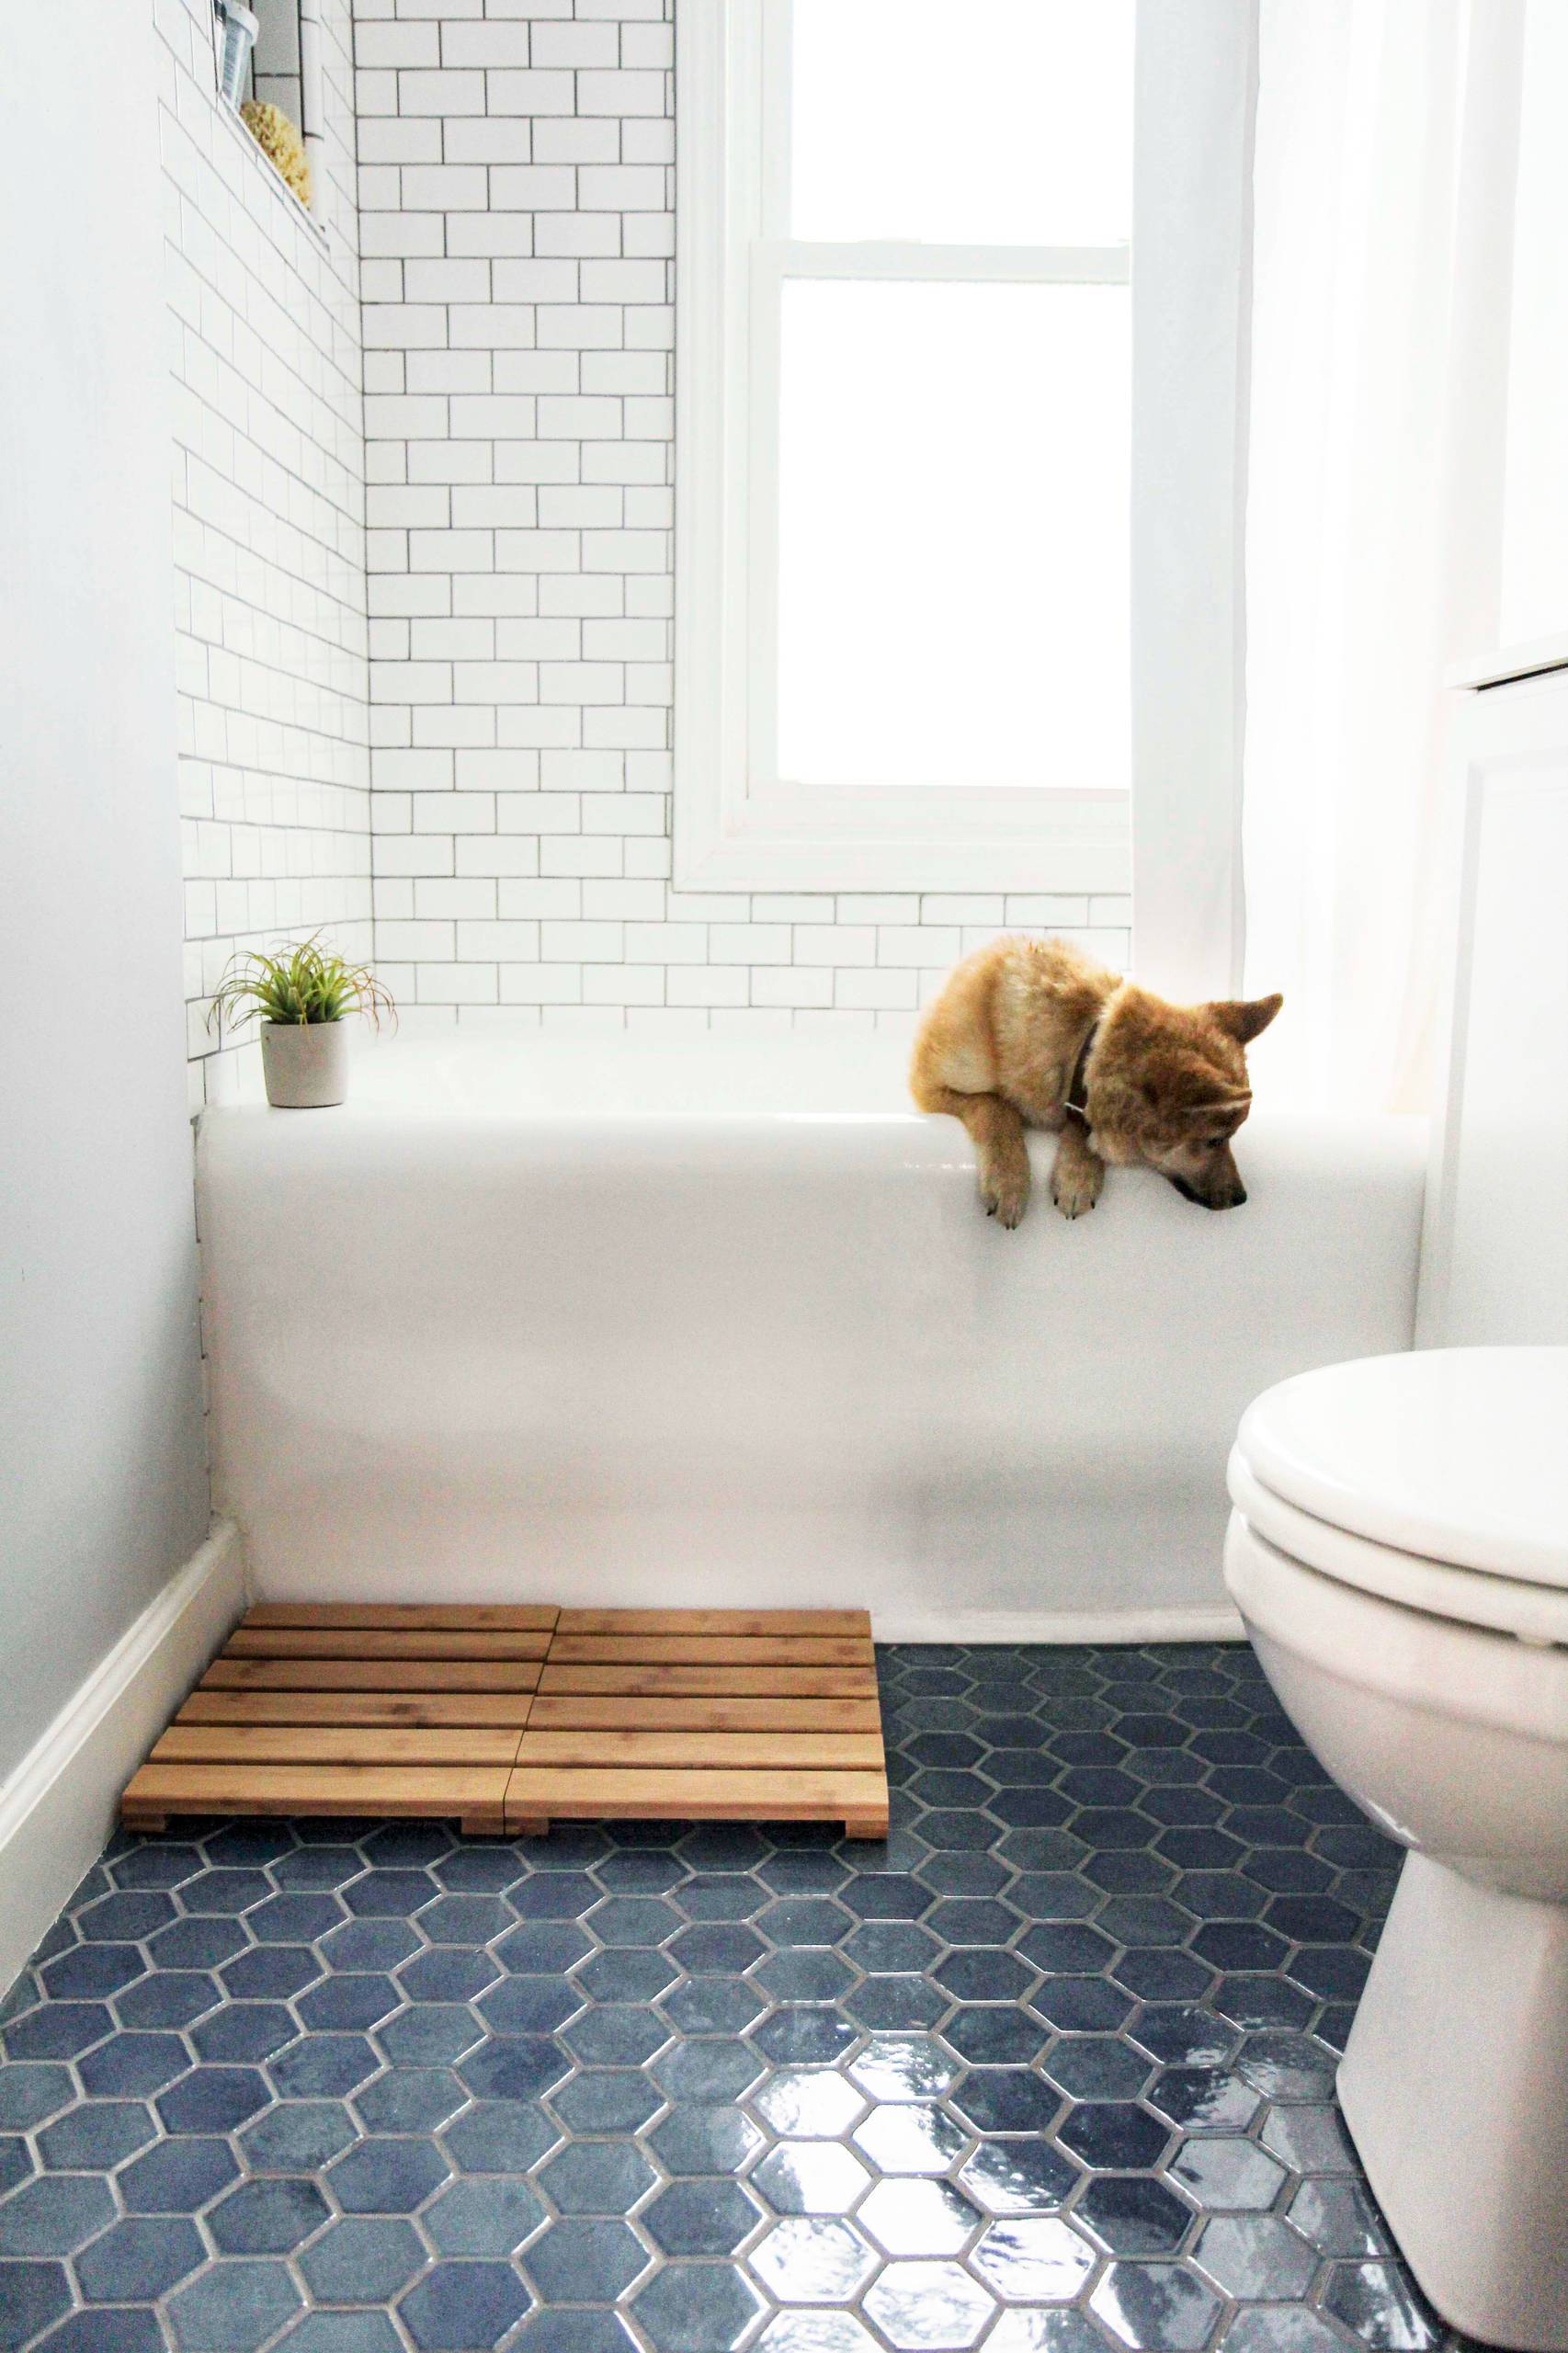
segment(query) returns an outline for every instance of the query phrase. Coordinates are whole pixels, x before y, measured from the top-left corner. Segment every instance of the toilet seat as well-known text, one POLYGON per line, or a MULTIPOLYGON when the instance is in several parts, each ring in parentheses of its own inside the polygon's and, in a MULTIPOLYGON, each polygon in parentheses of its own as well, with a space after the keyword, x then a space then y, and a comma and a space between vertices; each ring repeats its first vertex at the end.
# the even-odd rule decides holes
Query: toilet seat
POLYGON ((1228 1472, 1231 1495, 1240 1515, 1276 1549, 1339 1581, 1417 1609, 1536 1643, 1568 1644, 1568 1348, 1533 1347, 1433 1351, 1354 1361, 1296 1377, 1264 1393, 1244 1415, 1228 1472))

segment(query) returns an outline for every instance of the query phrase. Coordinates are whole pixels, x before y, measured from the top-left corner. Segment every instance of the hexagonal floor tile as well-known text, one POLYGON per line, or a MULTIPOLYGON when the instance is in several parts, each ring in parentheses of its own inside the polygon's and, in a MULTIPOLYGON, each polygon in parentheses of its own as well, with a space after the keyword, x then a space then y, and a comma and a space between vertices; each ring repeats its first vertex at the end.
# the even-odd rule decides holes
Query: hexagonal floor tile
POLYGON ((551 2222, 528 2246, 521 2261, 543 2303, 614 2303, 648 2266, 652 2257, 628 2222, 611 2218, 568 2217, 551 2222))
POLYGON ((422 2269, 428 2257, 414 2225, 405 2220, 374 2216, 348 2216, 336 2221, 300 2258, 300 2270, 312 2297, 325 2303, 370 2304, 389 2302, 422 2269))
POLYGON ((965 2146, 968 2136, 962 2127, 938 2107, 918 2103, 879 2106, 854 2131, 853 2142, 877 2170, 886 2174, 932 2175, 945 2173, 965 2146))
POLYGON ((633 2297, 631 2308, 639 2326, 658 2353, 732 2353, 747 2336, 762 2306, 756 2290, 737 2268, 729 2263, 676 2261, 667 2264, 633 2297))
POLYGON ((414 2213, 448 2177, 449 2168, 437 2144, 430 2140, 366 2139, 332 2165, 325 2177, 337 2202, 347 2212, 414 2213))
POLYGON ((1070 2302, 1087 2281, 1098 2260, 1096 2250, 1060 2216, 1040 2216, 992 2222, 973 2252, 972 2264, 984 2281, 1000 2298, 1011 2303, 1070 2302))
POLYGON ((396 2309, 419 2353, 462 2353, 496 2345, 529 2308, 530 2299, 517 2271, 507 2263, 475 2261, 439 2262, 403 2296, 396 2309))
POLYGON ((629 2144, 611 2143, 580 2143, 570 2144, 550 2159, 540 2174, 540 2185, 562 2214, 619 2215, 630 2211, 657 2177, 642 2154, 629 2144))
POLYGON ((876 2268, 876 2255, 858 2230, 844 2220, 801 2216, 777 2222, 753 2250, 749 2259, 751 2268, 773 2297, 785 2303, 843 2303, 853 2297, 876 2268))
POLYGON ((846 2077, 831 2070, 792 2069, 777 2072, 755 2097, 752 2105, 775 2132, 798 2137, 838 2138, 864 2113, 866 2098, 846 2077))
POLYGON ((856 2217, 860 2227, 888 2255, 901 2256, 945 2256, 959 2254, 985 2217, 949 2183, 926 2178, 907 2177, 881 2181, 868 2194, 856 2217))
POLYGON ((777 2214, 846 2214, 868 2187, 871 2177, 866 2166, 841 2142, 801 2141, 780 2143, 757 2165, 750 2180, 777 2214))
POLYGON ((657 2195, 640 2215, 641 2225, 664 2253, 673 2256, 727 2256, 735 2252, 763 2220, 761 2211, 738 2182, 692 2178, 674 2183, 657 2195))
POLYGON ((973 2344, 996 2308, 993 2296, 969 2273, 956 2264, 937 2260, 890 2263, 868 2291, 863 2303, 869 2316, 898 2353, 926 2353, 926 2348, 940 2348, 940 2353, 958 2353, 973 2344))
POLYGON ((0 2258, 70 2255, 97 2234, 114 2218, 114 2200, 106 2182, 96 2177, 43 2176, 28 2181, 0 2206, 0 2258))
POLYGON ((467 2177, 451 2182, 426 2210, 422 2225, 439 2255, 511 2256, 545 2220, 545 2208, 529 2184, 514 2177, 467 2177))

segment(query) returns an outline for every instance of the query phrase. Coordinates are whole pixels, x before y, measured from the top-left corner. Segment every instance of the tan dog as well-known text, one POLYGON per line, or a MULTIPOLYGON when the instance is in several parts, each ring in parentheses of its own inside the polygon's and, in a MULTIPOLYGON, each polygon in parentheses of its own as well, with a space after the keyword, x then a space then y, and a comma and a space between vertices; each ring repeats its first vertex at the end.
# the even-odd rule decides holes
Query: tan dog
POLYGON ((1239 1205, 1247 1199, 1230 1147, 1252 1104, 1243 1048, 1267 1028, 1283 1004, 1280 995, 1175 1006, 1098 966, 1064 940, 1002 937, 957 966, 920 1024, 910 1076, 918 1107, 960 1119, 976 1145, 982 1197, 989 1213, 1014 1228, 1024 1214, 1031 1183, 1024 1131, 1030 1127, 1060 1131, 1051 1184, 1053 1202, 1071 1220, 1094 1207, 1108 1165, 1146 1165, 1162 1173, 1187 1199, 1216 1211, 1239 1205))

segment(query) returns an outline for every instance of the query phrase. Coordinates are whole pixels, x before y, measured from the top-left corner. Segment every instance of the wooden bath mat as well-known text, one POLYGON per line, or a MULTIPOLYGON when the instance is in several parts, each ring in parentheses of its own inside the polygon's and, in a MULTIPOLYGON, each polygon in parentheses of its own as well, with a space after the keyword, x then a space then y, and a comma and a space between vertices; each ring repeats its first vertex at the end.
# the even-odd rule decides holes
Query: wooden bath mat
POLYGON ((561 1818, 840 1820, 852 1838, 886 1837, 889 1800, 869 1615, 866 1611, 558 1610, 550 1607, 272 1605, 253 1608, 124 1791, 120 1816, 128 1829, 163 1829, 171 1813, 454 1817, 472 1835, 539 1835, 561 1818))

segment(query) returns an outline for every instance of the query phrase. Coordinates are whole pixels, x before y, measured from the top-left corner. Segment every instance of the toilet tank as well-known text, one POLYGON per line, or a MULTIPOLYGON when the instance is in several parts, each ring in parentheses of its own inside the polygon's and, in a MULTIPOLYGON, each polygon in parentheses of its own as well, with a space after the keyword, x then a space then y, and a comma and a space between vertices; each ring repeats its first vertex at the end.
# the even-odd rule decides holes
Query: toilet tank
POLYGON ((1460 721, 1456 869, 1445 1028, 1426 1197, 1416 1328, 1417 1346, 1568 1342, 1568 665, 1538 676, 1467 690, 1460 721))

